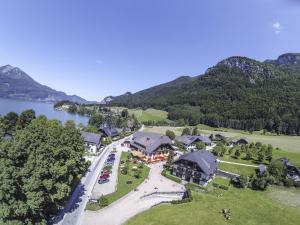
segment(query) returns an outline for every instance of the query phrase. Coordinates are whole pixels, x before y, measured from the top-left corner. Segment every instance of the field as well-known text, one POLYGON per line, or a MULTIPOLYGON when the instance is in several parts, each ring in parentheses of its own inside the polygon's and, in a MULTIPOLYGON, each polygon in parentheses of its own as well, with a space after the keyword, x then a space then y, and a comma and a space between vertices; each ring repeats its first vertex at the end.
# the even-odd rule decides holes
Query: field
POLYGON ((229 224, 236 225, 292 225, 299 224, 300 218, 300 207, 297 200, 296 202, 290 197, 296 195, 299 201, 300 193, 292 189, 284 189, 285 193, 279 198, 275 199, 273 195, 277 196, 278 191, 282 191, 281 189, 273 188, 265 192, 254 191, 249 189, 237 189, 232 187, 227 191, 217 190, 210 193, 193 193, 194 202, 178 205, 164 205, 158 206, 135 217, 126 223, 129 225, 138 225, 142 224, 147 225, 175 225, 179 224, 190 225, 205 225, 209 224, 218 225, 225 225, 229 224), (231 220, 228 222, 220 211, 223 209, 230 209, 231 213, 231 220), (292 203, 288 205, 286 203, 287 199, 284 194, 289 193, 288 198, 292 203))
POLYGON ((166 121, 167 119, 168 114, 166 111, 158 110, 150 108, 146 110, 138 109, 129 109, 129 113, 132 114, 134 114, 140 122, 151 121, 166 121))
MULTIPOLYGON (((168 114, 166 111, 150 108, 146 110, 140 109, 128 109, 128 110, 130 114, 134 114, 136 117, 140 122, 153 121, 157 122, 158 121, 167 121, 167 118, 168 114)), ((111 110, 119 112, 127 108, 121 107, 111 107, 111 110)))
MULTIPOLYGON (((204 125, 198 125, 199 130, 204 134, 215 134, 219 133, 229 138, 234 138, 245 137, 250 140, 248 141, 257 142, 261 142, 265 144, 270 144, 281 149, 292 152, 299 152, 300 154, 300 137, 298 136, 275 135, 269 134, 264 135, 259 132, 255 132, 252 134, 248 132, 238 130, 228 129, 225 128, 221 129, 212 128, 208 126, 204 125)), ((181 135, 181 133, 183 129, 183 127, 153 127, 151 128, 147 128, 144 130, 160 133, 165 133, 165 131, 169 129, 174 131, 176 135, 181 135)))

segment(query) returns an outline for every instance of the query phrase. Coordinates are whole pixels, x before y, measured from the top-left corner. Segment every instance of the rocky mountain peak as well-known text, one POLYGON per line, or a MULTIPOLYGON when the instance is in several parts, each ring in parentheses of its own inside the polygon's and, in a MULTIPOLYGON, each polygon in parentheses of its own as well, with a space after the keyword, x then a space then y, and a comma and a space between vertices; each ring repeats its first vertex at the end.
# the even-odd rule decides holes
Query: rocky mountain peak
POLYGON ((266 62, 277 65, 300 65, 300 53, 288 53, 281 55, 275 60, 266 60, 266 62))
POLYGON ((206 73, 210 72, 216 68, 225 67, 232 69, 237 69, 241 71, 244 74, 250 77, 250 82, 254 82, 255 79, 260 78, 268 78, 272 76, 274 72, 270 66, 255 60, 245 57, 238 56, 234 56, 223 60, 218 63, 217 64, 217 65, 213 67, 208 69, 206 73))

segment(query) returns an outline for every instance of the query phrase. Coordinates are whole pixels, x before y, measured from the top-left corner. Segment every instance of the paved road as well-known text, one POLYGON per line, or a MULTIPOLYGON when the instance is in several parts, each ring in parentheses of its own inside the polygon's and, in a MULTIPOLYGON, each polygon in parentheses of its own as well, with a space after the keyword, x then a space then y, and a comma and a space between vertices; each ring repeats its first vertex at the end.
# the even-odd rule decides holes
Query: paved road
POLYGON ((117 145, 123 142, 125 138, 111 144, 104 149, 99 156, 94 159, 86 175, 82 179, 80 183, 76 188, 67 204, 66 208, 63 211, 55 220, 52 224, 65 225, 77 225, 81 223, 83 213, 86 205, 88 201, 95 183, 107 157, 110 151, 117 145))
POLYGON ((183 192, 184 190, 184 186, 180 184, 174 182, 160 175, 163 168, 163 163, 158 164, 152 165, 150 170, 149 179, 147 179, 138 187, 138 191, 133 191, 117 201, 113 203, 109 206, 97 212, 87 211, 84 212, 84 217, 82 223, 84 225, 119 225, 124 224, 127 220, 140 213, 144 211, 149 209, 155 205, 165 201, 177 200, 182 198, 182 194, 178 195, 170 192, 183 192), (140 198, 143 196, 157 191, 160 192, 168 192, 170 194, 155 194, 144 198, 140 198))

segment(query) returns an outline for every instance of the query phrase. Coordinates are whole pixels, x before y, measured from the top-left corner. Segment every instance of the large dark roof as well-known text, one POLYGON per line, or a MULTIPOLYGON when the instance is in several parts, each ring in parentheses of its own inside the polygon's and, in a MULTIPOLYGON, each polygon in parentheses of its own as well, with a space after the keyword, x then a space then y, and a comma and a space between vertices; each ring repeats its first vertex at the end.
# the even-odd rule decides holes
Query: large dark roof
POLYGON ((115 128, 110 126, 108 123, 104 122, 104 123, 100 125, 100 129, 105 135, 110 137, 114 137, 119 135, 119 131, 115 128))
POLYGON ((176 136, 176 141, 178 141, 184 144, 189 145, 196 142, 201 141, 206 144, 210 145, 212 141, 211 140, 208 136, 200 135, 195 136, 189 135, 185 135, 177 137, 176 136))
POLYGON ((101 136, 100 134, 92 133, 82 131, 80 132, 82 137, 84 140, 84 142, 92 143, 97 145, 99 144, 101 140, 101 136))
POLYGON ((211 152, 204 150, 199 150, 201 151, 196 151, 180 156, 180 158, 176 161, 185 160, 196 163, 207 176, 208 176, 214 173, 217 168, 217 163, 216 158, 211 152))
POLYGON ((167 136, 155 133, 141 132, 136 132, 133 136, 131 145, 134 147, 135 147, 142 150, 147 153, 151 153, 158 149, 161 145, 170 145, 171 147, 172 142, 170 138, 167 136))
POLYGON ((119 131, 115 128, 105 128, 101 130, 103 131, 102 132, 106 135, 110 137, 114 137, 119 135, 119 131))

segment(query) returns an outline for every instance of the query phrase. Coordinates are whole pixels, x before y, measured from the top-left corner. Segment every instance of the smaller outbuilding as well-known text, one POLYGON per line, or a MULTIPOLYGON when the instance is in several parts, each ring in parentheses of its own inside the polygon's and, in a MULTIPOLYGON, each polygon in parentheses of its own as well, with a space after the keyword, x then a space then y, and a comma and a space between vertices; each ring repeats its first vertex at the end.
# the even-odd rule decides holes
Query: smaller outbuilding
POLYGON ((176 141, 184 145, 185 148, 189 150, 197 148, 196 147, 196 143, 200 141, 204 143, 205 145, 210 146, 212 143, 212 139, 211 141, 210 137, 202 135, 182 135, 184 136, 179 136, 175 138, 175 142, 176 141))
POLYGON ((245 138, 241 138, 239 139, 235 139, 230 141, 230 145, 234 146, 239 145, 245 145, 249 144, 249 141, 245 138))
POLYGON ((219 134, 215 134, 215 140, 217 141, 221 141, 226 140, 226 137, 224 135, 217 133, 219 134))
POLYGON ((300 169, 295 166, 289 159, 284 157, 279 159, 283 164, 286 168, 287 174, 287 178, 290 179, 294 180, 295 181, 300 181, 300 169))
POLYGON ((101 145, 101 140, 102 136, 100 134, 92 133, 81 131, 81 135, 84 141, 84 143, 86 150, 87 151, 95 154, 99 152, 101 145))

